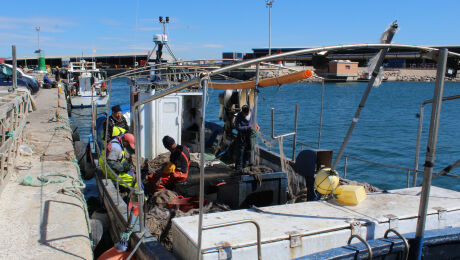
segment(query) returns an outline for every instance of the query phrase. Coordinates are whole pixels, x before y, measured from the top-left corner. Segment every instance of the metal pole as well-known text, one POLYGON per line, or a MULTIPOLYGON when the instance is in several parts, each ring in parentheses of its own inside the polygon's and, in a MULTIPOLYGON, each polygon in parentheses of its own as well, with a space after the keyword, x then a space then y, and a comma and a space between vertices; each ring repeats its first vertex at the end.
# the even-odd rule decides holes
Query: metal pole
MULTIPOLYGON (((258 86, 260 75, 259 76, 260 68, 260 63, 257 63, 256 68, 256 73, 255 86, 253 90, 250 91, 254 91, 254 105, 252 114, 253 126, 253 130, 257 130, 257 114, 258 94, 258 86)), ((255 158, 255 148, 257 145, 257 137, 254 136, 252 142, 254 146, 251 150, 251 163, 254 165, 256 161, 255 158)))
POLYGON ((411 187, 410 186, 410 172, 412 171, 408 170, 407 173, 407 188, 411 187))
MULTIPOLYGON (((140 139, 137 137, 140 137, 140 127, 136 127, 135 132, 136 132, 136 136, 135 141, 136 142, 135 149, 136 156, 137 160, 136 161, 137 165, 136 170, 136 175, 138 194, 138 202, 139 218, 139 222, 140 232, 143 232, 144 228, 144 214, 143 210, 144 194, 142 188, 141 172, 140 153, 140 139)), ((139 110, 134 110, 136 111, 134 115, 135 119, 135 126, 139 126, 140 119, 139 116, 139 110)))
POLYGON ((423 117, 424 111, 424 107, 423 102, 422 105, 420 107, 419 118, 417 136, 416 151, 415 155, 414 166, 414 175, 412 185, 414 188, 417 184, 418 167, 419 161, 419 154, 420 146, 422 131, 423 117))
MULTIPOLYGON (((381 49, 377 55, 377 61, 374 69, 372 73, 372 76, 368 83, 367 87, 363 95, 359 105, 355 113, 355 115, 349 128, 345 138, 342 144, 338 154, 331 169, 331 170, 335 170, 342 156, 346 146, 357 123, 359 119, 362 110, 369 95, 376 78, 378 75, 386 54, 389 50, 389 48, 381 49)), ((391 29, 388 33, 385 43, 390 43, 396 31, 391 29)), ((397 28, 397 24, 392 25, 397 28)))
POLYGON ((433 169, 436 150, 437 139, 439 123, 442 101, 445 73, 448 53, 447 49, 440 49, 437 65, 437 69, 436 82, 433 100, 432 111, 431 116, 429 133, 427 147, 426 160, 424 166, 424 170, 423 183, 421 192, 420 203, 418 218, 415 241, 415 252, 417 256, 417 259, 421 259, 423 245, 425 225, 429 199, 433 169))
POLYGON ((269 55, 271 55, 271 4, 270 2, 269 9, 269 55))
POLYGON ((274 108, 271 108, 271 138, 273 139, 275 138, 274 131, 274 108))
POLYGON ((37 33, 38 45, 39 56, 41 54, 40 47, 39 37, 40 27, 36 27, 37 32, 38 34, 37 33))
POLYGON ((268 7, 269 11, 269 55, 271 55, 271 8, 274 1, 272 0, 266 0, 266 6, 268 7))
POLYGON ((320 114, 320 121, 319 125, 318 140, 318 150, 320 147, 321 137, 322 127, 323 115, 323 111, 324 93, 324 77, 322 80, 321 93, 321 97, 320 114))
POLYGON ((208 79, 203 79, 202 84, 203 89, 202 90, 202 119, 200 131, 200 181, 199 204, 199 213, 198 236, 198 259, 201 260, 202 258, 201 250, 202 248, 202 242, 203 220, 203 212, 204 190, 204 184, 205 164, 205 160, 204 156, 205 152, 205 127, 206 105, 207 95, 208 79))
POLYGON ((347 177, 347 172, 348 158, 349 157, 345 156, 344 171, 344 177, 342 177, 346 179, 347 177))
POLYGON ((298 114, 298 104, 296 104, 295 107, 295 111, 294 128, 293 142, 292 161, 295 161, 296 143, 297 130, 298 114))
POLYGON ((12 67, 13 65, 12 78, 13 82, 11 83, 13 84, 12 86, 13 90, 17 89, 17 66, 16 47, 14 44, 12 47, 12 67))

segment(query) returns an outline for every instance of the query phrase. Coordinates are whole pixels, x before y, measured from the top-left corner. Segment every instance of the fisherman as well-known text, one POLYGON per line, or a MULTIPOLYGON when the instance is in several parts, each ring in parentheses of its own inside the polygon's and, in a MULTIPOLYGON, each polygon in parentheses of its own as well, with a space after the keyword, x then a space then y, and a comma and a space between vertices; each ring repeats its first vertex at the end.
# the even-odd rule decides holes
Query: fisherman
POLYGON ((149 178, 150 181, 153 186, 153 192, 164 190, 169 187, 176 183, 181 183, 185 182, 188 176, 190 163, 190 151, 186 146, 182 145, 177 145, 172 137, 168 136, 164 136, 162 140, 164 147, 171 152, 170 159, 169 163, 162 168, 161 174, 154 175, 150 175, 149 178))
MULTIPOLYGON (((135 182, 135 173, 132 169, 131 157, 135 150, 135 139, 133 135, 129 133, 117 136, 110 141, 102 155, 99 159, 99 162, 102 168, 105 173, 105 166, 103 158, 107 153, 107 164, 125 183, 120 181, 119 185, 126 187, 126 183, 127 184, 132 187, 133 182, 135 182)), ((106 175, 111 179, 115 181, 117 180, 116 176, 109 170, 106 175)))
MULTIPOLYGON (((129 127, 125 117, 123 116, 122 111, 120 105, 117 105, 112 107, 112 114, 109 118, 108 127, 108 131, 107 131, 109 139, 126 133, 129 132, 129 127)), ((104 122, 103 127, 102 138, 103 140, 106 132, 106 122, 104 122)))
POLYGON ((49 73, 46 73, 43 79, 43 88, 52 88, 52 81, 49 79, 48 74, 49 73))
POLYGON ((60 80, 60 71, 58 66, 56 66, 55 69, 55 80, 56 82, 60 82, 61 78, 60 80))
MULTIPOLYGON (((253 125, 252 114, 249 109, 248 105, 243 105, 240 112, 237 115, 235 121, 235 127, 238 132, 236 139, 236 146, 237 148, 235 164, 235 170, 239 171, 248 166, 251 153, 253 147, 251 138, 253 134, 253 125)), ((260 126, 256 125, 258 131, 260 126)))

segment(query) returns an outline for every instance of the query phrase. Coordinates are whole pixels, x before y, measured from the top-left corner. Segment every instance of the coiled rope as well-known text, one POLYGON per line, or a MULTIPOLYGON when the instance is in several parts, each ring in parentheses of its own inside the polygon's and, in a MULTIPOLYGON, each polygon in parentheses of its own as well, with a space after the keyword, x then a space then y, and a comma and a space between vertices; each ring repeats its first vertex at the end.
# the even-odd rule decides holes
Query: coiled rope
MULTIPOLYGON (((22 179, 20 183, 21 185, 35 187, 41 187, 46 186, 50 184, 54 184, 63 183, 69 180, 71 181, 69 186, 65 186, 56 192, 73 197, 79 200, 83 205, 84 212, 87 224, 88 232, 91 233, 90 220, 86 201, 82 192, 82 191, 86 186, 80 177, 76 178, 68 174, 61 173, 57 172, 50 172, 48 173, 44 173, 36 177, 39 182, 37 183, 34 182, 34 178, 31 176, 27 176, 22 179)), ((73 159, 69 161, 77 167, 78 176, 80 176, 80 168, 77 161, 73 159)))

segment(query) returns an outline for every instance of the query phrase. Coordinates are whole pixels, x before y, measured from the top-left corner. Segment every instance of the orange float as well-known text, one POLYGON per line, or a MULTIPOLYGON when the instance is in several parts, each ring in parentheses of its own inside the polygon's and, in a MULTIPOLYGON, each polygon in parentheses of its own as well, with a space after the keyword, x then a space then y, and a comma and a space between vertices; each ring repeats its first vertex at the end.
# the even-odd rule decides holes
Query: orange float
MULTIPOLYGON (((122 260, 127 259, 131 252, 129 251, 122 251, 115 249, 117 248, 112 247, 112 248, 103 253, 102 255, 97 258, 97 260, 122 260)), ((136 259, 134 255, 131 259, 136 259)))
MULTIPOLYGON (((310 78, 313 74, 311 70, 304 70, 306 71, 301 71, 293 73, 278 77, 262 79, 259 82, 258 87, 265 87, 278 85, 295 82, 304 79, 310 78)), ((232 83, 210 82, 208 85, 209 88, 220 89, 253 89, 255 86, 255 81, 254 80, 250 81, 245 81, 232 83)))

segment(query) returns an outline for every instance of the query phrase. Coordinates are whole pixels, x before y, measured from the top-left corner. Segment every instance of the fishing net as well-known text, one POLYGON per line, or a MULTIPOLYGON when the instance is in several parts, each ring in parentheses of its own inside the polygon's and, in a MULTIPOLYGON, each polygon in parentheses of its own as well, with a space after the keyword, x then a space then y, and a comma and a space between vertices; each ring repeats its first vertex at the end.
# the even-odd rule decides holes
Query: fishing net
POLYGON ((283 137, 279 137, 278 140, 279 149, 280 155, 280 160, 281 168, 282 172, 286 173, 287 177, 287 190, 290 197, 290 198, 294 198, 301 190, 301 183, 299 177, 295 172, 295 171, 291 166, 284 153, 283 144, 283 137))

